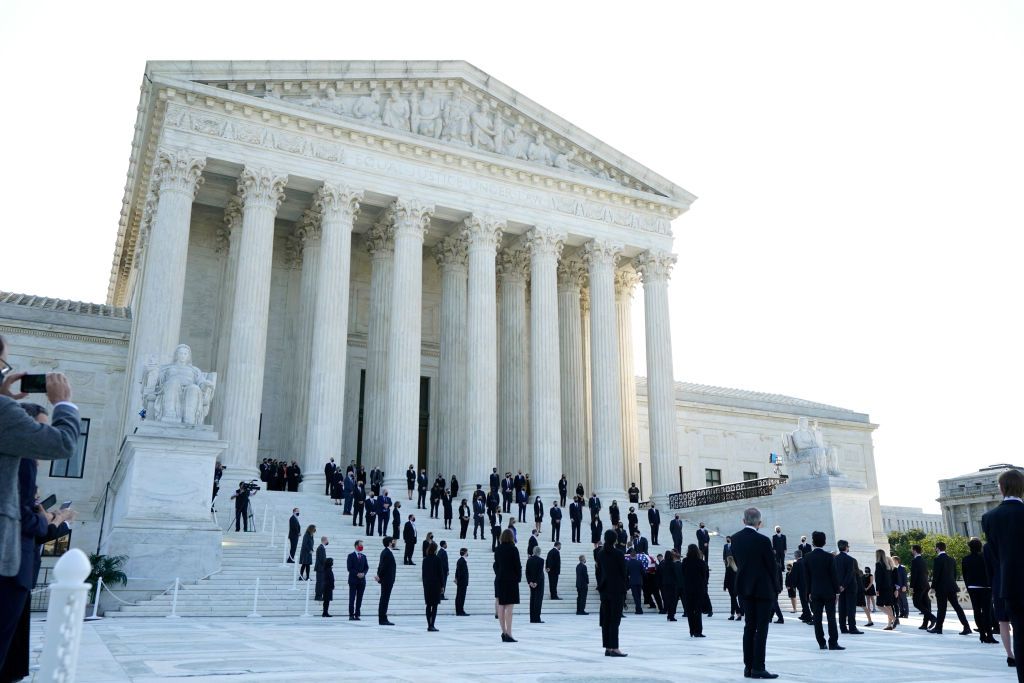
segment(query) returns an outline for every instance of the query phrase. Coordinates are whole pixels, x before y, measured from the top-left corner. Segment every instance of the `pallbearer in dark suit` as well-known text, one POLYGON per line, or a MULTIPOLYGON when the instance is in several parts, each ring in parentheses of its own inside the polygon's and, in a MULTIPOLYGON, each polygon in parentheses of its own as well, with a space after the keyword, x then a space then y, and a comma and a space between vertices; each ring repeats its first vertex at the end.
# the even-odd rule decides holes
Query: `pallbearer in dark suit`
POLYGON ((924 620, 919 629, 926 630, 938 623, 936 618, 931 609, 931 602, 929 594, 930 588, 929 578, 926 561, 922 554, 921 546, 916 544, 911 547, 913 557, 910 570, 910 585, 913 592, 912 597, 914 606, 922 613, 924 620))
POLYGON ((392 511, 392 531, 391 536, 395 539, 399 538, 401 523, 401 513, 400 509, 401 505, 400 501, 395 501, 392 511))
POLYGON ((464 547, 460 549, 460 556, 456 564, 455 579, 457 590, 455 605, 457 616, 471 616, 465 612, 465 603, 468 585, 469 577, 467 557, 468 557, 468 549, 464 547))
POLYGON ((381 590, 378 612, 378 620, 380 625, 394 625, 388 620, 387 615, 390 597, 396 577, 396 563, 393 552, 395 541, 391 536, 385 536, 383 540, 384 548, 379 559, 377 571, 374 578, 376 582, 380 584, 381 590))
POLYGON ((363 552, 363 545, 362 540, 357 540, 354 545, 356 550, 348 555, 347 562, 349 593, 349 620, 360 620, 361 603, 366 583, 365 578, 369 569, 368 562, 363 552))
POLYGON ((586 565, 586 560, 585 555, 580 555, 578 564, 576 568, 577 609, 576 615, 589 615, 586 611, 586 602, 589 585, 589 576, 586 565))
POLYGON ((544 589, 544 561, 541 557, 541 551, 539 546, 534 548, 533 555, 526 561, 525 574, 526 580, 530 589, 530 623, 544 623, 540 620, 544 589))
POLYGON ((334 472, 337 468, 332 457, 324 466, 325 482, 325 495, 329 495, 334 472))
POLYGON ((658 536, 660 525, 660 512, 652 501, 651 508, 648 509, 648 520, 650 528, 651 540, 651 544, 655 545, 659 545, 658 536))
MULTIPOLYGON (((842 590, 838 596, 839 604, 838 610, 840 631, 844 633, 859 634, 864 633, 857 629, 856 621, 857 595, 860 582, 857 576, 857 561, 848 554, 849 548, 849 543, 843 539, 836 544, 839 552, 834 559, 839 584, 842 590)), ((925 584, 927 587, 927 577, 925 577, 925 584)))
POLYGON ((560 559, 560 553, 561 543, 556 541, 553 548, 548 553, 545 562, 545 568, 550 588, 550 598, 553 600, 561 600, 557 591, 557 585, 560 573, 561 562, 560 559))
POLYGON ((938 603, 937 616, 937 623, 929 632, 938 634, 942 633, 947 604, 952 605, 955 612, 963 628, 960 635, 971 635, 972 631, 957 598, 959 588, 956 582, 956 568, 955 561, 946 552, 946 544, 940 541, 935 544, 937 555, 933 562, 932 579, 932 587, 935 592, 938 603))
POLYGON ((777 678, 777 674, 769 673, 765 668, 767 634, 773 611, 772 602, 777 602, 780 590, 778 569, 770 539, 757 532, 762 523, 760 510, 752 507, 745 510, 743 520, 744 528, 732 535, 733 557, 737 565, 737 591, 741 598, 746 620, 743 633, 744 675, 751 678, 768 679, 777 678))
POLYGON ((997 480, 1004 499, 1001 504, 983 515, 982 524, 994 562, 991 571, 997 579, 993 586, 993 592, 1002 602, 997 611, 1008 613, 1013 629, 1013 641, 1018 681, 1024 682, 1024 667, 1021 660, 1024 655, 1024 501, 1024 476, 1019 470, 1011 469, 1002 473, 997 480))
POLYGON ((441 565, 443 577, 441 588, 441 600, 447 600, 445 594, 445 590, 450 569, 447 551, 447 541, 441 540, 437 551, 437 555, 441 565))
POLYGON ((812 538, 814 549, 809 556, 800 560, 809 578, 810 587, 811 607, 815 636, 820 649, 839 650, 846 649, 838 644, 838 630, 836 620, 836 594, 846 590, 839 581, 835 560, 831 554, 824 550, 826 535, 819 531, 813 531, 812 538), (822 611, 827 615, 828 631, 828 640, 826 645, 822 623, 822 611))
POLYGON ((671 536, 673 540, 673 549, 677 554, 681 553, 681 548, 683 540, 682 527, 682 523, 679 515, 677 513, 670 522, 669 528, 671 536))
POLYGON ((315 600, 319 601, 322 600, 323 588, 323 571, 325 562, 327 558, 326 553, 326 548, 328 544, 328 537, 324 536, 321 539, 321 544, 317 547, 315 555, 314 571, 316 575, 315 594, 315 600))

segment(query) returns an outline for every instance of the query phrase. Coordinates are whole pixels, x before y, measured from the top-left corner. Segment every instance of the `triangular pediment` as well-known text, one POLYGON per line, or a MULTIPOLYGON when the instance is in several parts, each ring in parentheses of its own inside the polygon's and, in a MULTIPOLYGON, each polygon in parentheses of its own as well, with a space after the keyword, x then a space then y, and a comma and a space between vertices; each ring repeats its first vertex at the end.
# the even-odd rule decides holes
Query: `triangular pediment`
POLYGON ((257 62, 151 62, 146 71, 154 78, 163 77, 194 82, 262 100, 266 104, 282 103, 396 135, 406 135, 433 143, 505 158, 567 174, 589 184, 621 187, 666 198, 683 211, 695 199, 691 194, 469 64, 461 61, 367 62, 319 62, 261 61, 257 62))

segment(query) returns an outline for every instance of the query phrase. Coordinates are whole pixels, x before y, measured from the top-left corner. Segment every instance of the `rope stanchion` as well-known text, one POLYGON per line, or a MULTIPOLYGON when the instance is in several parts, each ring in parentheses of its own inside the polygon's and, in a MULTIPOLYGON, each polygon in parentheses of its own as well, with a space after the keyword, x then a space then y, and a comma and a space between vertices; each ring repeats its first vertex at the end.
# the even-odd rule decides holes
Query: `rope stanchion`
POLYGON ((95 592, 95 597, 93 605, 92 614, 84 619, 87 621, 92 621, 102 619, 98 615, 98 609, 101 593, 104 586, 102 577, 98 577, 95 592))
POLYGON ((176 576, 174 587, 171 609, 171 613, 166 618, 180 618, 176 613, 176 609, 177 605, 179 588, 180 584, 180 579, 176 576))
POLYGON ((262 616, 257 612, 258 605, 258 599, 260 583, 260 579, 258 576, 256 579, 253 606, 253 612, 247 616, 250 618, 258 618, 262 616))
POLYGON ((297 562, 293 562, 293 576, 292 585, 290 589, 292 591, 296 591, 297 589, 298 571, 299 565, 297 562))
POLYGON ((276 531, 276 516, 272 518, 272 529, 270 539, 269 547, 273 549, 275 545, 276 531))
POLYGON ((311 583, 308 579, 306 582, 305 598, 304 613, 300 616, 305 617, 310 617, 311 615, 309 611, 310 584, 311 583))

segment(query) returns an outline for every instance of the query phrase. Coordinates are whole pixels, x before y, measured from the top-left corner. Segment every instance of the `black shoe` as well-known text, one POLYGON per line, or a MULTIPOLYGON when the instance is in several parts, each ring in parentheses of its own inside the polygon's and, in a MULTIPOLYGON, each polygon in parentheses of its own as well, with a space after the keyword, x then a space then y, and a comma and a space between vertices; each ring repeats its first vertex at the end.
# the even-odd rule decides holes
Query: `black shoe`
POLYGON ((922 625, 917 628, 920 630, 928 630, 929 628, 930 621, 926 619, 922 624, 922 625))
POLYGON ((843 634, 847 634, 850 632, 846 629, 840 629, 840 633, 843 634))
POLYGON ((770 673, 765 670, 757 671, 752 670, 750 677, 757 679, 773 679, 778 678, 778 674, 770 673))
POLYGON ((700 633, 696 634, 691 634, 691 637, 700 638, 702 638, 707 637, 704 634, 700 633))
POLYGON ((555 596, 550 599, 554 600, 562 600, 562 598, 558 596, 555 596))
POLYGON ((670 618, 667 619, 667 621, 674 622, 679 621, 675 618, 670 617, 670 618))
POLYGON ((465 617, 466 616, 470 616, 469 614, 465 612, 460 612, 462 613, 456 613, 456 616, 461 616, 465 617))
POLYGON ((614 652, 610 650, 606 650, 605 655, 605 656, 618 657, 624 657, 629 656, 625 653, 617 652, 614 652))
POLYGON ((853 631, 849 631, 849 634, 857 635, 858 634, 864 634, 864 631, 858 630, 851 630, 853 631))
POLYGON ((322 614, 321 616, 324 618, 330 618, 334 616, 330 614, 329 614, 322 614))
POLYGON ((379 621, 379 625, 387 626, 391 626, 395 625, 394 623, 386 620, 384 621, 379 621))
POLYGON ((1015 659, 1012 657, 1007 657, 1007 663, 1008 667, 1015 667, 1015 659))
POLYGON ((530 623, 534 623, 541 624, 546 623, 542 620, 538 620, 530 620, 530 623))
POLYGON ((730 620, 735 620, 735 617, 733 616, 731 616, 727 619, 730 620))
POLYGON ((942 634, 942 632, 941 628, 937 627, 929 629, 928 628, 928 632, 934 634, 942 634))
POLYGON ((349 621, 355 621, 358 619, 355 617, 350 615, 348 618, 349 621))
POLYGON ((826 650, 827 648, 828 647, 824 644, 819 643, 819 649, 822 650, 826 650))
POLYGON ((841 646, 836 643, 837 644, 832 644, 828 646, 829 651, 830 650, 845 650, 846 648, 842 646, 841 646))
POLYGON ((589 615, 589 613, 584 611, 578 611, 574 614, 579 615, 589 615))
POLYGON ((960 635, 972 635, 972 631, 969 627, 965 627, 960 633, 960 635))
POLYGON ((288 563, 294 563, 294 560, 290 559, 289 559, 285 562, 288 563))
POLYGON ((784 619, 780 618, 774 621, 775 624, 780 624, 784 623, 784 619))
POLYGON ((428 632, 437 632, 440 630, 432 626, 431 626, 427 628, 428 632))
POLYGON ((751 669, 750 667, 746 667, 744 668, 744 672, 743 674, 745 678, 750 678, 751 676, 751 669))

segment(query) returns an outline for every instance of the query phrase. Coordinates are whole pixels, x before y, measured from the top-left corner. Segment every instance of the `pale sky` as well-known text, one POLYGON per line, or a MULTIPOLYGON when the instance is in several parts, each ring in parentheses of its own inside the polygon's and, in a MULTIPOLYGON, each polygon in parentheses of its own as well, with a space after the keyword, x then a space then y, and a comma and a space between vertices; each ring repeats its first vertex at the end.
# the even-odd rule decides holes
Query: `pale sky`
MULTIPOLYGON (((689 212, 673 223, 680 260, 671 282, 675 379, 786 394, 867 412, 879 426, 874 441, 882 504, 922 506, 936 512, 937 480, 999 462, 1024 462, 1011 428, 1022 414, 1021 313, 1024 170, 1024 4, 1012 2, 543 2, 301 2, 41 3, 0 0, 0 68, 5 95, 0 120, 4 136, 0 198, 5 209, 0 290, 104 302, 145 60, 152 59, 464 59, 700 197, 689 212)), ((638 372, 643 373, 643 342, 636 338, 638 372)), ((642 297, 633 314, 642 322, 642 297)))

